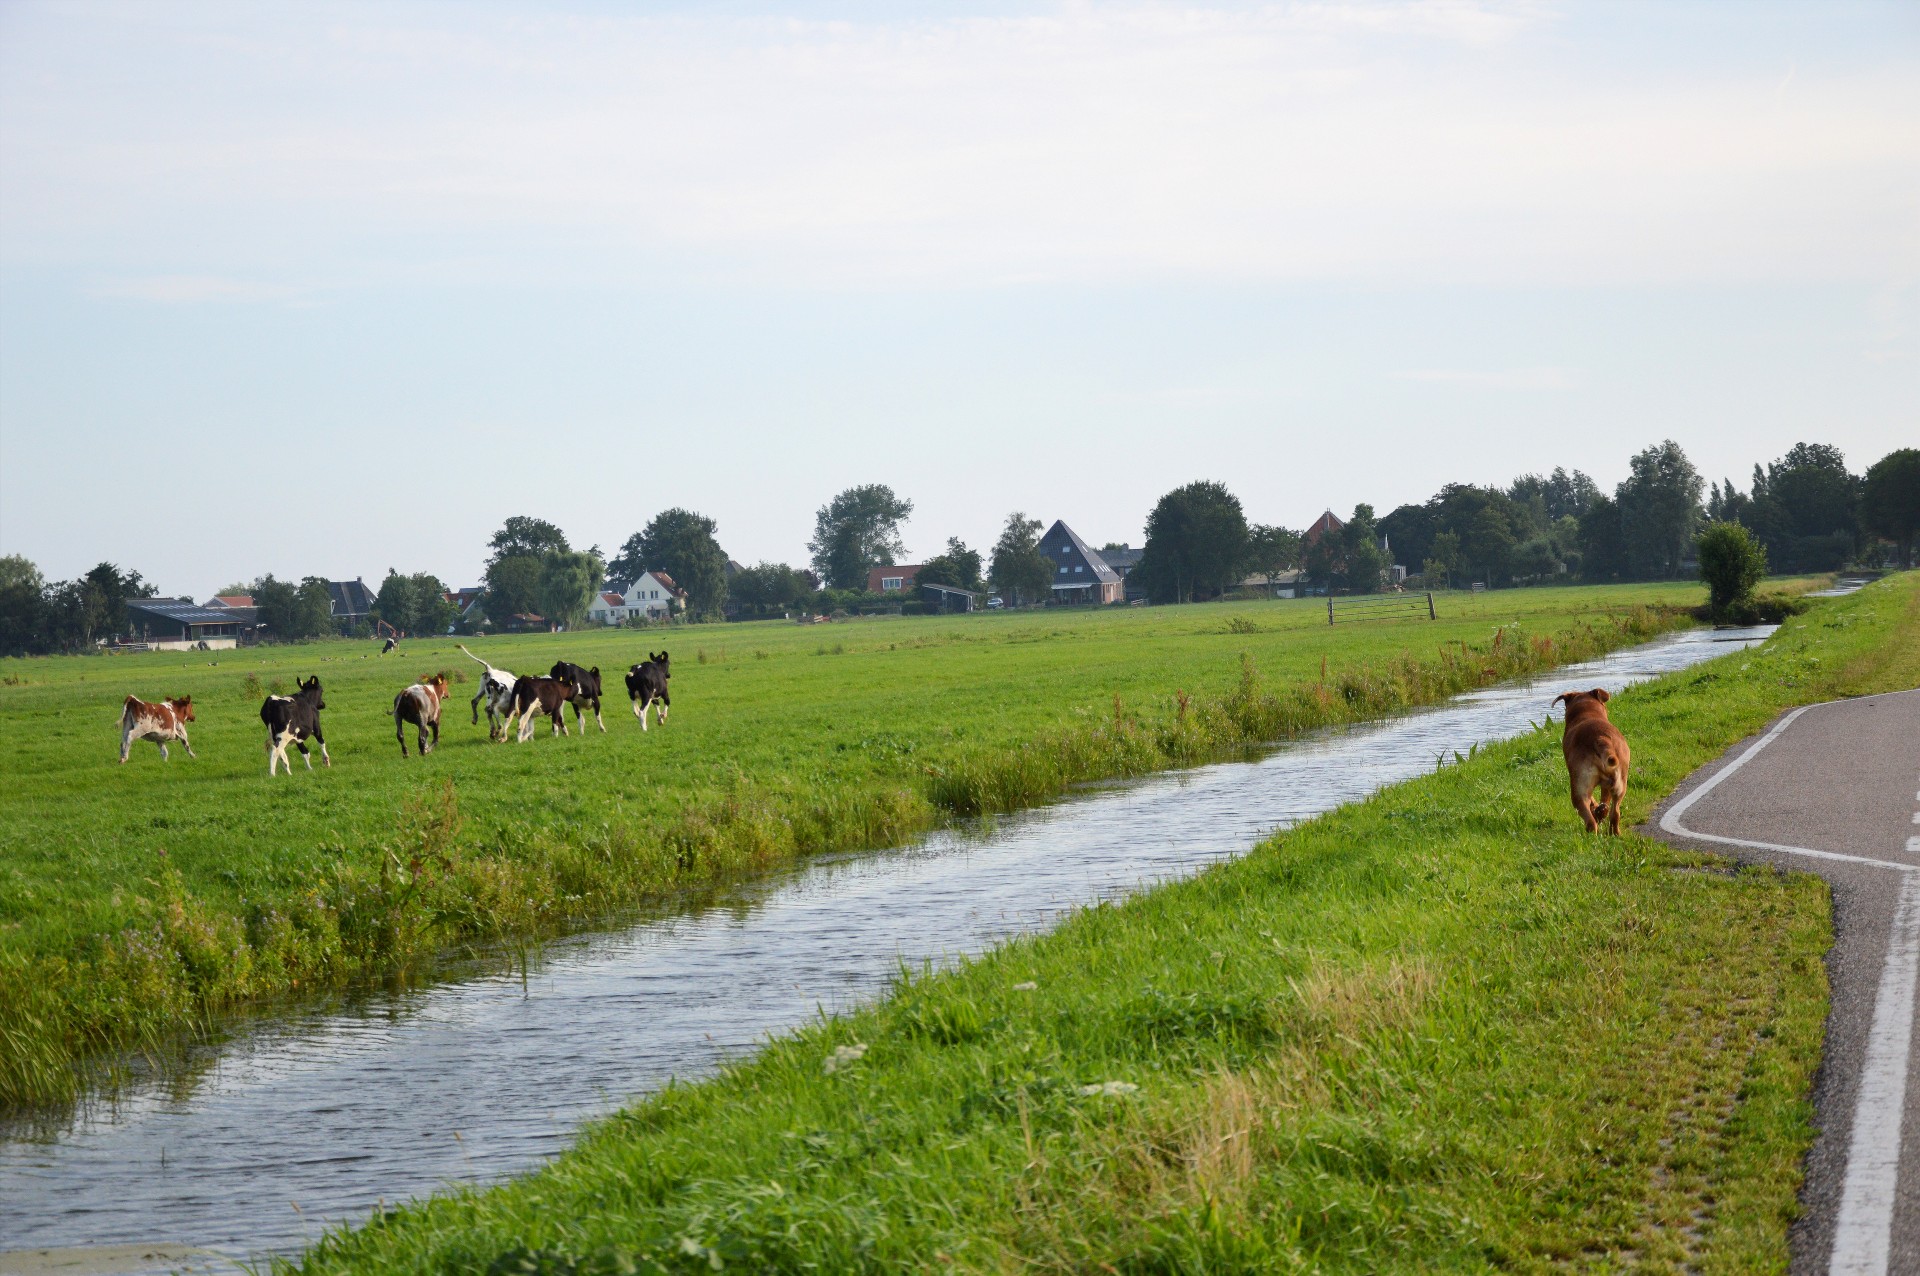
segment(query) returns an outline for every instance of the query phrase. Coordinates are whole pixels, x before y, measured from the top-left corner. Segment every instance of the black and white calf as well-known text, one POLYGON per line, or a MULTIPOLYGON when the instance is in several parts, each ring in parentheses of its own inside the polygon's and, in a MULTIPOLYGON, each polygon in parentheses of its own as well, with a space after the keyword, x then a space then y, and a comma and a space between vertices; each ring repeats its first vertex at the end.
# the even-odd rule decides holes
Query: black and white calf
POLYGON ((534 735, 537 716, 543 714, 551 718, 554 735, 568 734, 564 718, 564 708, 573 699, 574 687, 567 678, 520 677, 512 689, 512 712, 522 718, 516 742, 524 743, 534 735))
POLYGON ((437 747, 441 703, 449 694, 447 675, 443 673, 430 678, 423 677, 420 682, 405 689, 397 695, 391 712, 396 721, 396 734, 403 757, 408 756, 404 728, 410 723, 417 727, 419 752, 423 757, 437 747), (430 730, 432 739, 430 745, 428 737, 430 730))
POLYGON ((562 660, 554 664, 549 675, 552 679, 564 679, 570 682, 573 688, 570 701, 576 712, 576 725, 583 728, 585 708, 591 708, 603 734, 606 730, 601 714, 602 684, 598 666, 588 669, 562 660))
POLYGON ((669 690, 670 670, 668 653, 663 651, 657 654, 649 652, 649 661, 632 666, 625 679, 634 710, 644 731, 648 726, 648 708, 657 703, 659 722, 665 724, 670 706, 669 690))
POLYGON ((319 745, 323 763, 330 768, 330 761, 317 714, 326 707, 322 698, 320 680, 316 677, 299 682, 299 691, 293 696, 271 695, 261 706, 260 716, 267 729, 267 747, 270 777, 276 773, 277 765, 284 764, 291 775, 291 764, 285 753, 289 743, 294 744, 302 754, 308 769, 312 770, 311 757, 305 742, 309 737, 319 745))
POLYGON ((511 728, 513 717, 513 691, 518 678, 515 674, 492 666, 472 653, 460 643, 460 650, 484 669, 479 688, 472 700, 473 721, 477 726, 480 708, 484 702, 488 716, 490 739, 504 742, 511 728))

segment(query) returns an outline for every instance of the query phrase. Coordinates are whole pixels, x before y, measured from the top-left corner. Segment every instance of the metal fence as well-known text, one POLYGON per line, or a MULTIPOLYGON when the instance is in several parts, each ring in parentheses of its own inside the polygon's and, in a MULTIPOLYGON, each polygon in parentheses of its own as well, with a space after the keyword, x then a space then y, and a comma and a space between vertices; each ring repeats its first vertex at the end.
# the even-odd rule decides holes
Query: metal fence
POLYGON ((1337 598, 1330 595, 1327 601, 1329 625, 1337 624, 1337 619, 1344 619, 1350 622, 1381 619, 1437 619, 1431 592, 1422 594, 1394 594, 1350 596, 1337 598))

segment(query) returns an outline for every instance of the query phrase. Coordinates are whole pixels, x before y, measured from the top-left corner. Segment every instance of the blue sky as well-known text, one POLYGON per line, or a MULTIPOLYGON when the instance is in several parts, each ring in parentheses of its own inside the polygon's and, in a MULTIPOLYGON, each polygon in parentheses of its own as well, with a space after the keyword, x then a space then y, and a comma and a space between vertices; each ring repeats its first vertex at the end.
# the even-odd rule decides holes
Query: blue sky
POLYGON ((814 510, 848 484, 885 481, 916 502, 907 545, 919 557, 955 534, 983 547, 1009 510, 1067 520, 1092 541, 1133 540, 1157 495, 1195 477, 1227 481, 1256 520, 1301 526, 1321 510, 1424 499, 1440 484, 1576 465, 1610 487, 1640 446, 1675 437, 1709 476, 1738 478, 1803 438, 1839 444, 1856 469, 1920 438, 1920 11, 1911 6, 1446 3, 1277 5, 8 5, 0 8, 0 547, 65 578, 105 557, 194 596, 263 572, 377 577, 390 567, 473 582, 490 532, 510 513, 534 513, 609 551, 664 506, 711 514, 734 558, 803 561, 814 510))

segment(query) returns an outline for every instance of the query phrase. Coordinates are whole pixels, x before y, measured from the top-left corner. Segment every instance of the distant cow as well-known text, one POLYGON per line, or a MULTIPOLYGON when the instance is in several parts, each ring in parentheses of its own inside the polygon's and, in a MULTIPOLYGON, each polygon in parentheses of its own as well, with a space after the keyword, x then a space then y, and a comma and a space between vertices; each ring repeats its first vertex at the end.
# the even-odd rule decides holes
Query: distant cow
POLYGON ((481 704, 485 704, 489 722, 489 737, 496 741, 505 741, 512 724, 513 689, 518 679, 516 674, 492 666, 466 649, 462 644, 459 650, 484 668, 479 689, 472 700, 473 722, 477 725, 481 704))
POLYGON ((121 722, 122 735, 119 760, 123 765, 128 760, 132 742, 137 739, 154 741, 158 746, 163 760, 168 760, 168 741, 178 740, 191 758, 196 756, 191 749, 185 724, 195 720, 190 696, 169 699, 159 703, 148 703, 130 695, 125 700, 121 722))
POLYGON ((517 742, 524 743, 533 736, 537 715, 549 716, 553 724, 553 735, 568 735, 564 714, 565 707, 572 700, 575 688, 568 678, 520 677, 512 688, 512 714, 521 718, 517 742))
POLYGON ((602 683, 599 668, 588 669, 564 661, 556 662, 550 671, 550 677, 557 679, 566 678, 574 687, 570 700, 576 712, 576 725, 583 727, 585 708, 591 708, 603 734, 606 730, 601 714, 602 683))
POLYGON ((330 768, 330 759, 321 729, 318 715, 325 707, 322 697, 320 680, 316 677, 299 682, 299 691, 293 696, 271 695, 261 704, 260 717, 267 730, 267 747, 270 777, 275 774, 278 764, 284 764, 291 775, 291 764, 285 753, 289 743, 294 744, 302 754, 310 771, 312 766, 306 741, 309 737, 319 745, 323 763, 330 768))
POLYGON ((408 756, 405 740, 405 726, 410 723, 417 727, 419 752, 423 757, 437 747, 439 722, 442 702, 449 694, 448 676, 443 673, 429 678, 423 675, 419 683, 408 687, 397 695, 391 712, 396 722, 396 734, 403 756, 408 756), (427 740, 431 730, 432 744, 427 740))
POLYGON ((650 653, 647 662, 632 666, 625 679, 634 710, 644 731, 648 726, 648 708, 657 703, 659 720, 663 725, 667 720, 670 705, 669 690, 670 670, 668 653, 664 651, 657 654, 650 653))

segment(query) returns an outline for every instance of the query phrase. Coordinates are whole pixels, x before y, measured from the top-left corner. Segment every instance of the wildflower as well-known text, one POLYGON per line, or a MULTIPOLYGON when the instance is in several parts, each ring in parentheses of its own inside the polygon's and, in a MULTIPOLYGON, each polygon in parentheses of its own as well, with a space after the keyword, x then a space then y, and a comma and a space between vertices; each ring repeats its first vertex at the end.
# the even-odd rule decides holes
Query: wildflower
POLYGON ((1111 1096, 1119 1096, 1135 1093, 1139 1086, 1127 1082, 1115 1080, 1080 1086, 1078 1092, 1082 1096, 1106 1095, 1111 1096))
POLYGON ((867 1052, 868 1046, 861 1043, 855 1043, 838 1047, 823 1061, 823 1071, 828 1074, 833 1074, 859 1060, 867 1052))

